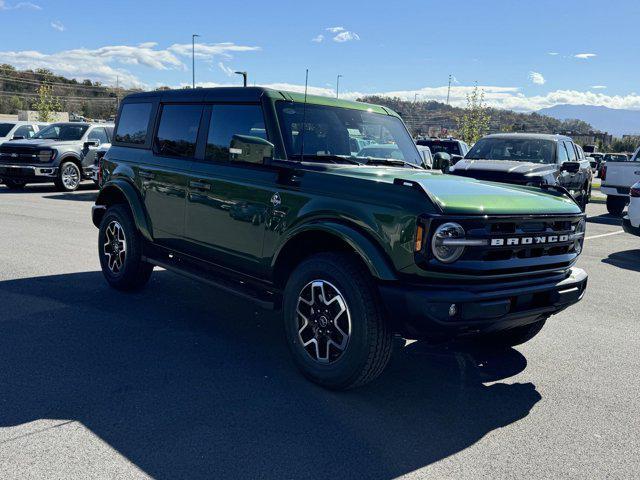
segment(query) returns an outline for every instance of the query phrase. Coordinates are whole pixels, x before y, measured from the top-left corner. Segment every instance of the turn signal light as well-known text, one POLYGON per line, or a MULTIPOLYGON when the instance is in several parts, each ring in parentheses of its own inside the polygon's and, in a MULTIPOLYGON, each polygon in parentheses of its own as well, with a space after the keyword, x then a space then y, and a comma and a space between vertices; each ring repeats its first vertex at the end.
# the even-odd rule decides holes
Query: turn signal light
POLYGON ((417 252, 421 251, 422 249, 425 236, 425 233, 423 225, 419 224, 418 225, 416 230, 416 234, 414 247, 414 251, 417 252))
POLYGON ((605 164, 602 168, 601 175, 601 181, 605 181, 606 179, 607 166, 605 164))
POLYGON ((640 182, 632 186, 630 190, 630 196, 634 198, 640 198, 640 182))

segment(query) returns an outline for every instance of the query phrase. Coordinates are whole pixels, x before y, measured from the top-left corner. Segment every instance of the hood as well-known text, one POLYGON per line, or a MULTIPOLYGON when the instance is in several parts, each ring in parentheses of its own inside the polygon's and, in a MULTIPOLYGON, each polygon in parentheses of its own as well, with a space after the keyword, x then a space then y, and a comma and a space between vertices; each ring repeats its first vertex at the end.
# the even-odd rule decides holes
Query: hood
POLYGON ((464 215, 482 214, 487 215, 560 214, 577 214, 582 213, 574 201, 559 192, 538 188, 482 181, 466 177, 441 174, 437 172, 405 168, 399 168, 346 166, 333 169, 332 173, 379 182, 393 183, 395 179, 409 180, 418 183, 430 198, 442 209, 445 214, 464 215))
POLYGON ((59 141, 47 139, 30 139, 28 140, 12 140, 4 143, 4 145, 9 145, 12 147, 25 147, 30 149, 37 148, 55 147, 71 145, 76 145, 81 141, 59 141))
POLYGON ((556 166, 549 164, 543 164, 528 162, 500 160, 486 160, 462 159, 455 164, 451 169, 451 173, 473 171, 492 172, 497 172, 509 174, 516 176, 534 175, 542 174, 553 170, 556 166))

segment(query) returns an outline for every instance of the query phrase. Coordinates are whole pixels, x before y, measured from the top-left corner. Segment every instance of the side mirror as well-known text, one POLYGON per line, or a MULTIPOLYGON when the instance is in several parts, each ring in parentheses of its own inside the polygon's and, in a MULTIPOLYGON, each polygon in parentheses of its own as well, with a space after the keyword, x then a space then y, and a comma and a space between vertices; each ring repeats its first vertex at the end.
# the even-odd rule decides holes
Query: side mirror
POLYGON ((100 141, 98 140, 90 140, 85 142, 84 141, 83 147, 84 145, 84 149, 88 149, 90 147, 96 147, 100 146, 100 141))
POLYGON ((451 165, 451 157, 448 153, 444 152, 439 152, 434 155, 433 165, 433 169, 440 169, 443 173, 447 173, 451 165))
POLYGON ((463 159, 463 156, 455 154, 451 155, 451 164, 454 165, 459 161, 463 159))
POLYGON ((260 137, 244 135, 234 135, 230 143, 229 153, 231 161, 236 161, 257 164, 264 164, 266 159, 272 159, 274 154, 274 145, 270 142, 260 137))
POLYGON ((561 171, 565 171, 569 173, 576 173, 579 171, 580 167, 580 163, 578 162, 567 161, 562 164, 560 169, 561 171))
POLYGON ((25 139, 25 137, 20 135, 16 135, 14 136, 13 136, 11 140, 20 140, 25 139))

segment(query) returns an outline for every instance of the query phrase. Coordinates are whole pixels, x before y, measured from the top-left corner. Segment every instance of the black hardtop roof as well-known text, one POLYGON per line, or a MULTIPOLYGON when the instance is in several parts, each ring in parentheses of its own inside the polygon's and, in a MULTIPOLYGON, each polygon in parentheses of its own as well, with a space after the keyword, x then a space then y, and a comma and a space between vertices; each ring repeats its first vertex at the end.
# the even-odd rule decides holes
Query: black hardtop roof
POLYGON ((130 94, 122 101, 126 102, 155 99, 162 100, 198 102, 201 101, 212 101, 216 100, 221 101, 227 100, 238 101, 258 101, 267 89, 262 87, 217 87, 215 88, 178 89, 172 90, 162 90, 130 94))

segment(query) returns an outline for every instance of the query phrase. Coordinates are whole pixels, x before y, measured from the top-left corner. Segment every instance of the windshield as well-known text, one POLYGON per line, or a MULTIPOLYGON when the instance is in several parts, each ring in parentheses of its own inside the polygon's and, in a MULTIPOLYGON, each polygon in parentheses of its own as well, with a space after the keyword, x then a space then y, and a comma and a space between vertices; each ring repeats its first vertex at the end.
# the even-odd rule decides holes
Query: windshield
POLYGON ((416 144, 429 147, 433 155, 434 154, 443 152, 451 155, 462 155, 459 145, 457 141, 428 140, 419 140, 416 144))
POLYGON ((306 104, 306 114, 304 104, 291 102, 277 102, 277 110, 288 158, 299 159, 304 144, 305 161, 322 161, 322 156, 339 156, 363 163, 372 158, 396 160, 406 162, 416 166, 422 166, 422 161, 414 143, 401 120, 393 116, 352 109, 306 104), (301 132, 304 115, 304 140, 301 132))
POLYGON ((0 137, 4 137, 7 136, 10 131, 15 125, 16 124, 8 123, 0 123, 0 137))
POLYGON ((478 141, 471 149, 465 157, 465 159, 479 159, 502 160, 550 164, 555 162, 554 155, 554 142, 549 140, 530 138, 485 138, 478 141))
POLYGON ((88 129, 88 125, 60 124, 53 124, 38 132, 33 138, 57 140, 62 141, 73 141, 80 140, 88 129))
POLYGON ((627 155, 623 154, 606 154, 604 158, 604 161, 613 162, 625 162, 630 161, 629 157, 627 155))

